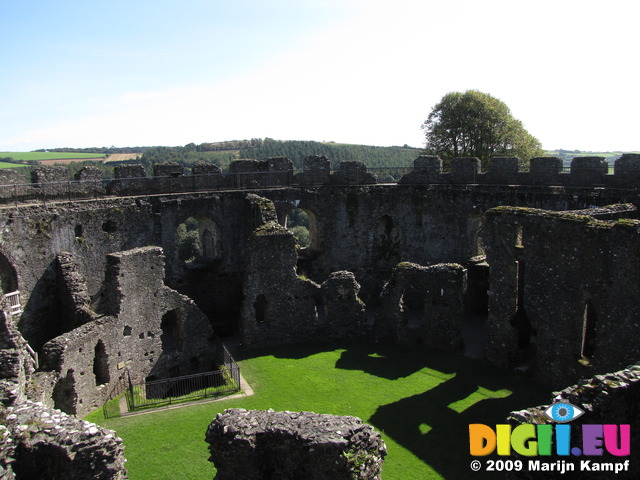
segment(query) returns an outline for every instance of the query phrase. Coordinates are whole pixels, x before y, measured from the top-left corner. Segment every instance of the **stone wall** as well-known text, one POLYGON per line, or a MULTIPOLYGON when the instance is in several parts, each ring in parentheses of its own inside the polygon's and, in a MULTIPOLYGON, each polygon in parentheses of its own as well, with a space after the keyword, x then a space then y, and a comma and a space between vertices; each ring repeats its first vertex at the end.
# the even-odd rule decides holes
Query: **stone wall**
MULTIPOLYGON (((522 208, 498 207, 487 212, 483 237, 490 271, 489 313, 486 344, 487 356, 493 362, 503 366, 529 368, 542 381, 557 388, 589 375, 615 370, 640 359, 640 347, 638 341, 640 306, 637 290, 640 280, 640 220, 617 218, 626 210, 619 208, 594 210, 594 217, 581 212, 553 212, 522 208), (597 220, 609 216, 613 220, 597 220)), ((635 207, 627 206, 627 216, 636 216, 635 207)))
POLYGON ((344 161, 339 163, 339 170, 331 175, 329 182, 340 185, 365 185, 378 183, 375 176, 367 171, 367 167, 363 162, 349 161, 344 161))
MULTIPOLYGON (((91 320, 49 341, 43 346, 41 357, 42 370, 57 372, 57 377, 49 393, 56 407, 72 414, 83 415, 102 405, 116 384, 130 378, 135 383, 149 378, 156 379, 209 371, 215 368, 213 333, 207 319, 190 299, 165 286, 163 282, 164 267, 161 249, 157 247, 145 247, 123 252, 110 254, 103 289, 90 310, 82 303, 84 296, 77 296, 80 305, 91 320)), ((68 313, 72 318, 76 310, 69 309, 68 313)), ((63 317, 61 321, 72 321, 63 317)))
POLYGON ((577 186, 605 186, 619 188, 632 188, 640 178, 640 154, 624 154, 614 162, 613 174, 609 174, 608 163, 604 157, 577 157, 572 160, 569 172, 564 174, 562 160, 556 157, 539 157, 530 159, 529 171, 520 170, 520 160, 514 157, 495 157, 490 159, 487 172, 481 171, 480 162, 478 158, 452 158, 450 170, 446 173, 438 156, 422 156, 415 160, 413 170, 405 175, 399 180, 399 184, 488 184, 511 185, 546 185, 577 186))
POLYGON ((8 287, 21 292, 23 312, 16 320, 20 331, 34 349, 39 350, 45 342, 66 331, 57 319, 60 315, 61 305, 59 273, 56 257, 60 252, 69 252, 78 266, 78 273, 85 279, 88 297, 96 295, 103 283, 107 254, 155 243, 153 207, 149 203, 132 200, 111 200, 52 207, 22 207, 14 211, 3 210, 0 216, 0 224, 3 230, 0 241, 0 276, 8 287))
POLYGON ((321 285, 322 299, 321 303, 317 304, 318 322, 322 331, 322 339, 337 339, 341 340, 356 339, 360 340, 372 338, 371 332, 372 326, 367 324, 366 311, 366 306, 359 296, 360 286, 352 272, 344 271, 338 271, 331 274, 321 285))
MULTIPOLYGON (((398 301, 389 307, 394 313, 381 317, 380 294, 399 263, 408 262, 425 267, 453 261, 462 266, 483 253, 483 212, 501 203, 557 210, 575 210, 616 201, 637 201, 635 190, 543 186, 511 187, 488 185, 429 185, 327 185, 259 191, 263 196, 237 191, 102 200, 4 209, 0 217, 0 277, 3 291, 21 290, 24 310, 16 325, 34 350, 86 322, 81 317, 88 298, 93 302, 101 292, 109 254, 150 245, 162 246, 165 257, 164 268, 168 285, 191 298, 204 310, 218 333, 246 335, 247 345, 270 344, 316 338, 370 338, 373 331, 402 342, 407 335, 406 326, 387 328, 406 316, 398 301), (204 261, 187 264, 178 257, 177 226, 190 217, 198 219, 201 238, 207 231, 214 247, 204 261), (312 248, 297 251, 290 233, 277 225, 295 205, 312 216, 312 248), (59 253, 69 251, 86 286, 82 301, 74 304, 73 278, 66 278, 59 253), (351 272, 345 278, 333 272, 351 272), (262 321, 273 322, 268 328, 262 321)), ((490 344, 489 354, 497 363, 518 367, 530 360, 526 329, 512 326, 514 298, 514 262, 496 253, 489 263, 494 270, 503 268, 509 275, 491 275, 500 299, 490 304, 495 323, 489 341, 500 346, 498 354, 490 344)), ((486 274, 469 276, 468 290, 475 293, 465 296, 468 310, 486 311, 486 274)), ((588 240, 589 252, 610 268, 619 263, 615 243, 599 245, 588 240)), ((619 362, 635 360, 615 352, 616 362, 607 363, 594 354, 589 364, 571 367, 578 372, 598 364, 601 369, 619 368, 619 362)), ((558 290, 587 277, 569 261, 558 290)), ((629 289, 624 297, 618 296, 615 304, 602 303, 615 312, 636 308, 629 289)), ((629 211, 590 212, 591 217, 606 220, 637 215, 629 211)), ((509 228, 496 236, 487 233, 488 246, 513 242, 509 228)), ((440 160, 423 158, 417 168, 427 171, 440 160)), ((274 158, 265 168, 286 168, 287 162, 274 158)), ((495 164, 514 170, 514 161, 495 159, 495 164)), ((551 342, 549 355, 565 346, 551 342)), ((565 311, 555 302, 551 309, 561 316, 565 311)), ((415 338, 428 344, 430 333, 415 338)), ((601 307, 590 300, 599 319, 601 307)), ((460 315, 447 306, 450 319, 460 315)), ((556 239, 547 234, 546 241, 553 245, 556 239)), ((611 276, 614 286, 623 277, 611 276)), ((534 357, 542 366, 544 354, 534 357)), ((583 235, 578 228, 571 238, 583 235)), ((570 332, 578 332, 577 321, 570 332)), ((636 259, 627 252, 625 258, 636 259)))
POLYGON ((0 185, 2 186, 0 189, 0 200, 6 202, 16 202, 21 200, 25 196, 30 193, 31 187, 30 185, 26 185, 25 174, 19 169, 0 169, 0 185))
MULTIPOLYGON (((0 275, 3 291, 9 289, 22 291, 24 311, 19 321, 19 330, 36 351, 47 341, 64 332, 59 323, 52 321, 62 309, 56 270, 56 254, 66 251, 74 255, 80 272, 86 280, 88 295, 93 298, 101 287, 108 253, 156 244, 164 249, 167 284, 194 299, 210 318, 217 331, 228 335, 238 333, 244 278, 246 274, 248 240, 257 226, 264 222, 259 209, 252 209, 246 201, 244 192, 212 192, 212 193, 87 201, 74 204, 56 204, 49 208, 22 206, 14 210, 4 210, 0 216, 0 275), (190 216, 200 221, 202 233, 209 230, 216 250, 206 262, 187 265, 178 257, 177 226, 190 216)), ((470 259, 483 254, 480 233, 484 211, 501 203, 558 210, 575 209, 621 201, 634 201, 635 192, 622 190, 565 189, 550 187, 500 187, 488 186, 458 187, 447 185, 409 186, 372 186, 293 188, 260 192, 274 203, 281 223, 295 204, 312 217, 312 247, 298 252, 297 271, 320 285, 335 271, 351 271, 361 288, 357 296, 368 305, 376 304, 382 288, 398 263, 406 261, 425 266, 448 262, 466 265, 470 259)), ((478 290, 475 279, 470 291, 478 290)))
MULTIPOLYGON (((221 174, 219 169, 194 166, 188 176, 181 165, 171 163, 155 165, 153 175, 149 178, 143 165, 119 165, 114 168, 115 181, 100 180, 98 171, 91 167, 71 181, 65 168, 58 166, 38 167, 34 171, 31 185, 5 173, 7 184, 14 185, 13 192, 0 195, 0 201, 10 202, 31 199, 44 201, 65 198, 90 198, 106 194, 121 195, 141 195, 201 191, 213 189, 264 188, 318 185, 368 185, 377 183, 377 177, 369 171, 364 163, 351 161, 342 162, 337 170, 331 173, 328 158, 319 156, 310 156, 303 160, 304 170, 294 174, 293 163, 287 158, 273 158, 266 160, 239 160, 231 162, 228 174, 221 174)), ((481 170, 479 159, 474 157, 453 158, 449 171, 444 171, 440 157, 422 156, 415 160, 413 169, 397 181, 401 185, 545 185, 549 186, 635 188, 640 178, 640 154, 623 154, 614 164, 613 173, 609 174, 609 167, 605 157, 575 157, 568 172, 563 172, 562 161, 555 157, 540 157, 531 159, 528 171, 520 170, 520 160, 514 157, 497 157, 490 159, 487 172, 481 170)))
POLYGON ((464 296, 466 281, 466 271, 462 266, 455 264, 440 264, 426 267, 406 262, 398 265, 381 293, 381 307, 376 319, 376 333, 378 338, 403 343, 412 342, 424 344, 433 347, 456 351, 462 349, 461 330, 464 313, 464 296))
POLYGON ((223 180, 222 173, 219 167, 215 164, 202 162, 194 165, 191 170, 194 178, 193 179, 194 189, 199 190, 217 189, 223 185, 223 180))
POLYGON ((303 185, 319 185, 329 183, 330 175, 330 163, 326 156, 308 156, 303 159, 303 171, 295 175, 294 182, 303 185))
POLYGON ((228 409, 213 420, 207 429, 206 438, 211 454, 210 458, 217 470, 216 480, 269 480, 292 479, 325 480, 376 480, 381 478, 382 463, 386 454, 386 447, 380 435, 371 427, 355 417, 320 414, 309 412, 282 412, 235 409, 228 409))
POLYGON ((4 311, 0 310, 0 400, 1 404, 6 406, 25 400, 25 389, 28 376, 35 370, 35 364, 33 360, 27 352, 25 343, 13 324, 10 317, 4 311))
POLYGON ((240 332, 244 344, 248 346, 260 346, 301 341, 310 338, 317 326, 317 312, 315 298, 319 296, 319 286, 311 281, 300 278, 296 273, 297 256, 294 238, 291 232, 277 223, 273 203, 251 196, 248 200, 256 212, 253 216, 259 225, 250 236, 246 251, 246 271, 243 283, 243 300, 241 314, 240 332))

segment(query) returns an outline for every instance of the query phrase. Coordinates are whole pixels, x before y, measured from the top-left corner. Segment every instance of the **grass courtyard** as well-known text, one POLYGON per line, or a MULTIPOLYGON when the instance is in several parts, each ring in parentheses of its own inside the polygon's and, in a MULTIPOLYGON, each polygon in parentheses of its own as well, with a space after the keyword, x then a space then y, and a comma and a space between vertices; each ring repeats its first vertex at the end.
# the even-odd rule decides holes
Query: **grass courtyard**
MULTIPOLYGON (((383 473, 384 480, 460 479, 469 477, 468 423, 502 424, 510 411, 543 403, 549 400, 549 391, 527 377, 503 371, 480 361, 420 346, 347 344, 289 346, 249 351, 239 358, 242 374, 256 392, 253 396, 198 404, 136 416, 107 419, 101 418, 101 409, 86 418, 115 431, 124 439, 128 470, 131 480, 212 479, 216 473, 209 460, 204 436, 208 425, 217 413, 229 408, 288 410, 358 416, 381 432, 388 448, 383 473)), ((474 473, 473 478, 483 478, 482 473, 474 473)))

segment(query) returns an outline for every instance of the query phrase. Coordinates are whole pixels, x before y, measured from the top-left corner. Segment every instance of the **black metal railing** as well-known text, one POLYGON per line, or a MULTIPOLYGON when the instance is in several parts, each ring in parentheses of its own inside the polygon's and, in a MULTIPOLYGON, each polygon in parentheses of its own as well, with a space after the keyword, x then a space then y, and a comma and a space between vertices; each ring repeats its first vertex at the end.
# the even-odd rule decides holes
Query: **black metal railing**
POLYGON ((117 417, 122 415, 120 402, 126 399, 126 411, 132 412, 159 407, 189 402, 206 398, 226 395, 240 391, 241 387, 240 371, 239 367, 224 345, 218 349, 218 370, 158 380, 136 382, 131 380, 131 375, 128 370, 123 372, 116 382, 112 382, 111 389, 103 406, 103 413, 105 418, 117 417))
POLYGON ((226 349, 222 347, 222 358, 218 370, 177 377, 135 383, 130 382, 125 394, 129 411, 135 411, 150 408, 188 402, 205 398, 230 394, 240 390, 240 372, 239 367, 226 349))
POLYGON ((223 395, 239 391, 240 387, 239 370, 235 364, 230 370, 224 367, 219 370, 161 380, 149 381, 133 384, 125 394, 129 411, 132 411, 187 402, 195 400, 223 395))
POLYGON ((123 370, 116 382, 111 382, 111 388, 102 409, 104 418, 120 417, 122 413, 120 409, 120 399, 131 383, 130 378, 129 370, 123 370))

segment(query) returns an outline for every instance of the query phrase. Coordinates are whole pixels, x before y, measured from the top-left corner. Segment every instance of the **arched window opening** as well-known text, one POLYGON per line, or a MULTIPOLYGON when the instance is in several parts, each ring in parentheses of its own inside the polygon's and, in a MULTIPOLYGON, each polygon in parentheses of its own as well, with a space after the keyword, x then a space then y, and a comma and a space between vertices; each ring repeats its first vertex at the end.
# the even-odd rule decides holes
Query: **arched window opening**
POLYGON ((97 386, 103 385, 109 383, 110 378, 109 371, 108 357, 104 343, 100 339, 95 347, 94 352, 93 372, 95 377, 96 385, 97 386))
POLYGON ((201 254, 201 246, 199 233, 198 231, 199 223, 194 217, 190 217, 178 226, 177 230, 178 256, 181 260, 187 263, 195 261, 201 254))
POLYGON ((481 212, 470 216, 467 226, 467 237, 471 242, 469 245, 470 250, 468 256, 473 257, 485 255, 485 249, 482 236, 483 232, 484 216, 481 212))
POLYGON ((586 302, 583 314, 582 336, 581 355, 581 364, 590 365, 596 348, 596 333, 597 321, 595 309, 590 301, 586 302))
POLYGON ((212 220, 202 217, 190 217, 177 226, 176 239, 178 251, 178 258, 186 263, 207 262, 217 259, 221 257, 220 240, 220 234, 219 229, 216 224, 212 220))
POLYGON ((256 321, 259 324, 266 323, 267 319, 267 302, 266 297, 261 293, 256 299, 253 305, 256 321))
POLYGON ((9 293, 14 292, 18 290, 18 283, 16 270, 6 258, 4 255, 0 254, 0 295, 9 293))
POLYGON ((161 340, 163 353, 168 353, 172 351, 180 349, 179 333, 177 313, 174 309, 166 313, 162 318, 161 323, 161 340))
POLYGON ((518 342, 517 347, 516 362, 523 368, 528 368, 536 353, 536 333, 526 312, 524 307, 525 275, 525 265, 523 261, 515 261, 516 273, 516 286, 517 290, 516 299, 516 311, 510 321, 511 326, 516 329, 518 342))
POLYGON ((521 225, 516 225, 516 241, 515 246, 519 248, 523 248, 524 244, 523 229, 521 225))
POLYGON ((400 308, 403 314, 406 327, 419 327, 423 322, 424 297, 414 288, 407 288, 403 293, 400 299, 400 308))
POLYGON ((315 215, 308 210, 300 208, 293 208, 287 215, 285 221, 285 227, 291 231, 295 238, 297 247, 301 249, 312 247, 315 245, 314 239, 316 232, 316 226, 315 215))
POLYGON ((326 311, 323 299, 320 297, 314 297, 316 317, 318 322, 320 323, 324 323, 326 319, 326 311))

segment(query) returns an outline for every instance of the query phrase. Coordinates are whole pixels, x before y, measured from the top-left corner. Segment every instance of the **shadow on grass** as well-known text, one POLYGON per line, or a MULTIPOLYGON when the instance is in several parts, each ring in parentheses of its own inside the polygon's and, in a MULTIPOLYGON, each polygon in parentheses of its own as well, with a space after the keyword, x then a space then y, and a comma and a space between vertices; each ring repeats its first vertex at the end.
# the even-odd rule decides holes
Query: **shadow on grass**
POLYGON ((351 343, 348 347, 341 343, 335 342, 314 343, 288 344, 284 345, 250 349, 240 348, 233 352, 235 360, 243 360, 265 356, 272 356, 276 358, 293 359, 301 359, 324 352, 334 351, 338 349, 351 348, 351 343))
POLYGON ((335 364, 336 368, 347 370, 360 370, 372 375, 391 380, 407 377, 426 367, 445 374, 456 373, 456 367, 451 364, 452 360, 458 361, 457 357, 449 354, 447 358, 442 358, 443 352, 430 350, 427 346, 422 349, 415 346, 406 346, 394 344, 361 344, 348 346, 335 364))
POLYGON ((471 473, 469 465, 474 458, 469 455, 468 426, 473 423, 482 423, 493 426, 498 423, 504 423, 509 412, 544 403, 549 399, 549 389, 535 382, 530 378, 499 369, 480 360, 473 360, 456 354, 425 348, 421 350, 394 345, 362 345, 344 351, 336 364, 337 368, 359 370, 388 379, 396 379, 408 376, 425 368, 433 370, 430 375, 454 376, 427 391, 378 408, 367 421, 417 456, 446 479, 472 478, 495 478, 496 474, 490 475, 485 472, 471 473))
POLYGON ((386 344, 361 344, 324 343, 320 344, 303 344, 238 352, 243 359, 271 355, 278 358, 301 359, 323 352, 343 350, 335 364, 336 369, 361 371, 384 379, 395 380, 408 377, 420 371, 430 376, 439 377, 443 381, 429 390, 379 407, 369 419, 364 419, 415 455, 446 479, 475 478, 496 478, 496 473, 471 472, 469 465, 474 458, 469 455, 468 426, 473 423, 492 425, 505 422, 509 412, 545 403, 549 399, 550 389, 534 381, 529 377, 499 369, 482 360, 477 360, 427 347, 386 344))

